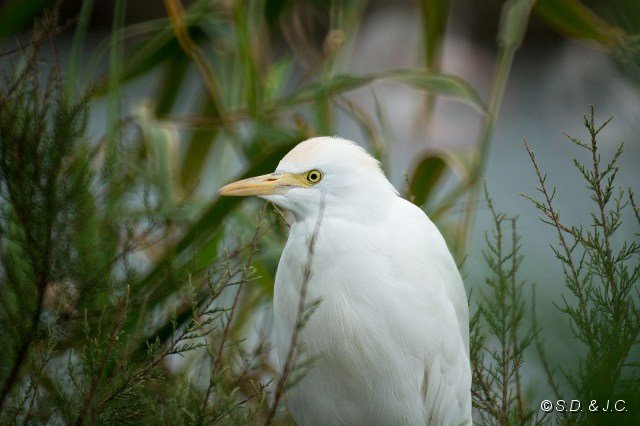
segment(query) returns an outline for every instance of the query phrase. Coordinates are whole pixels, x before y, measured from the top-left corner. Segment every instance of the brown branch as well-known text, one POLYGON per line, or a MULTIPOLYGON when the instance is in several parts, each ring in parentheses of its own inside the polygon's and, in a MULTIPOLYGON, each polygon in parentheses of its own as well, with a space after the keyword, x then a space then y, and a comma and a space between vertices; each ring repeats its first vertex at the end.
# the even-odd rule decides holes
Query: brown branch
POLYGON ((567 227, 560 223, 559 214, 553 207, 552 202, 552 197, 546 187, 545 183, 546 177, 542 175, 533 151, 525 140, 524 144, 536 173, 538 181, 540 185, 540 189, 545 198, 546 205, 544 205, 543 213, 551 220, 553 225, 556 229, 560 243, 564 250, 566 255, 566 260, 571 271, 572 277, 575 283, 576 290, 581 310, 586 310, 586 301, 580 285, 580 279, 577 268, 573 259, 572 250, 564 237, 565 232, 574 235, 567 227))
POLYGON ((37 331, 44 297, 44 288, 42 289, 38 288, 37 301, 36 309, 33 311, 31 319, 31 326, 28 332, 19 348, 8 376, 4 383, 0 392, 0 411, 1 413, 5 401, 19 374, 22 364, 26 360, 28 351, 37 331))
POLYGON ((516 291, 518 286, 516 282, 516 271, 518 267, 518 260, 517 251, 518 247, 516 221, 515 217, 510 219, 512 226, 512 239, 511 243, 513 251, 510 276, 511 278, 511 295, 512 301, 511 314, 511 321, 512 325, 511 332, 511 343, 514 353, 514 367, 513 371, 515 376, 516 394, 516 401, 518 409, 518 413, 520 424, 525 424, 524 419, 524 407, 522 395, 521 380, 519 365, 517 365, 517 358, 519 351, 519 347, 516 333, 515 324, 517 323, 516 312, 518 308, 516 295, 516 291))
POLYGON ((473 391, 477 399, 481 401, 482 405, 481 408, 490 413, 496 418, 500 418, 500 414, 497 410, 497 405, 495 399, 491 393, 491 386, 486 381, 484 377, 478 368, 474 369, 475 378, 475 382, 479 384, 484 394, 484 398, 478 391, 473 391))
POLYGON ((85 417, 89 408, 93 398, 101 381, 103 372, 107 365, 110 356, 114 349, 119 336, 123 328, 126 318, 129 300, 129 295, 127 290, 127 294, 121 302, 119 308, 120 312, 116 328, 111 334, 109 338, 109 344, 98 365, 97 371, 95 372, 88 391, 84 399, 82 406, 74 424, 79 426, 85 423, 85 417))
POLYGON ((40 366, 37 371, 30 379, 30 383, 33 390, 33 396, 30 401, 28 408, 24 416, 23 424, 28 425, 32 415, 33 409, 37 404, 39 409, 39 398, 38 398, 41 381, 44 374, 45 368, 51 359, 53 355, 51 350, 46 353, 46 355, 41 353, 41 362, 40 366), (35 380, 35 385, 34 382, 34 376, 36 377, 35 380))
POLYGON ((601 183, 602 177, 599 169, 600 159, 597 153, 597 135, 603 127, 608 124, 611 118, 597 129, 595 128, 594 119, 594 107, 590 104, 590 118, 585 117, 585 121, 591 137, 591 146, 589 149, 592 155, 593 173, 593 188, 596 195, 596 199, 600 215, 601 225, 603 232, 603 237, 606 250, 604 254, 607 260, 604 263, 611 288, 614 300, 618 294, 617 285, 613 271, 611 271, 614 263, 611 257, 611 248, 610 239, 611 229, 608 225, 606 214, 606 206, 603 195, 601 183))
POLYGON ((242 271, 241 279, 239 284, 231 306, 216 355, 213 362, 209 384, 203 401, 202 408, 203 413, 207 407, 211 392, 222 361, 223 351, 228 338, 231 326, 247 276, 250 270, 259 239, 261 226, 264 219, 266 208, 266 203, 259 213, 255 231, 254 232, 245 266, 242 271))
MULTIPOLYGON (((18 349, 16 356, 0 391, 0 412, 6 400, 19 375, 22 365, 25 361, 32 343, 36 336, 43 305, 44 297, 48 283, 52 264, 54 222, 58 205, 56 181, 61 169, 61 159, 58 155, 54 160, 54 165, 45 177, 45 181, 41 189, 45 194, 44 206, 41 207, 47 212, 46 221, 43 226, 45 230, 44 246, 39 247, 38 241, 30 231, 33 226, 40 226, 32 221, 33 209, 22 198, 32 190, 24 180, 22 174, 18 174, 18 181, 16 187, 8 191, 9 202, 13 207, 17 219, 25 234, 24 245, 30 259, 31 266, 35 275, 36 304, 34 309, 31 313, 30 325, 18 349)), ((36 83, 38 75, 37 52, 29 60, 23 79, 31 72, 36 83), (33 67, 29 66, 33 63, 33 67)), ((14 160, 18 165, 27 162, 24 153, 14 151, 14 160)), ((35 175, 40 176, 39 170, 40 162, 39 158, 27 159, 36 169, 35 175)), ((49 94, 54 90, 48 86, 45 95, 49 94)), ((59 79, 52 79, 50 84, 59 83, 59 79)), ((43 117, 38 122, 43 124, 46 118, 43 117)), ((46 114, 46 108, 41 108, 42 114, 46 114)), ((19 81, 15 81, 17 86, 19 81)))
MULTIPOLYGON (((163 351, 158 354, 144 367, 131 376, 130 380, 123 383, 117 388, 107 397, 102 400, 97 406, 101 407, 112 400, 129 386, 129 383, 142 379, 155 367, 168 356, 176 353, 176 349, 179 343, 183 341, 188 334, 192 331, 188 326, 185 326, 179 336, 172 338, 171 342, 163 351)), ((116 376, 118 372, 123 371, 126 361, 126 357, 123 357, 122 362, 119 363, 115 370, 113 375, 116 376)), ((209 305, 205 303, 198 313, 194 315, 194 318, 204 315, 209 305)), ((215 300, 226 286, 223 286, 218 292, 214 293, 212 299, 215 300)), ((131 337, 130 341, 135 341, 135 339, 131 337)), ((130 353, 127 349, 124 353, 130 353)), ((232 276, 238 273, 234 272, 232 276)), ((132 347, 133 345, 128 346, 132 347)))
POLYGON ((556 399, 561 399, 561 394, 558 386, 553 377, 552 371, 547 359, 543 343, 540 337, 539 329, 537 319, 535 297, 535 289, 532 289, 532 305, 531 305, 533 325, 534 329, 534 338, 536 346, 536 349, 541 360, 543 368, 547 377, 547 381, 551 387, 555 395, 556 399))
POLYGON ((639 225, 640 223, 640 211, 636 204, 634 197, 634 192, 630 189, 632 188, 628 188, 628 194, 634 215, 639 225))
MULTIPOLYGON (((30 347, 36 335, 44 300, 44 296, 48 282, 51 264, 53 219, 48 220, 46 224, 46 243, 43 251, 39 250, 35 239, 29 231, 30 222, 23 211, 17 210, 17 216, 26 234, 26 247, 30 254, 32 267, 36 273, 35 287, 37 295, 36 306, 31 315, 30 327, 19 348, 15 359, 8 376, 4 383, 0 392, 0 411, 1 411, 5 401, 19 374, 22 365, 26 359, 30 347), (42 259, 38 258, 42 255, 42 259)), ((55 188, 50 183, 48 192, 47 204, 53 204, 56 196, 55 188)), ((20 206, 19 200, 15 199, 16 195, 13 191, 10 195, 12 199, 13 204, 20 206)), ((50 213, 55 211, 50 205, 50 213)))

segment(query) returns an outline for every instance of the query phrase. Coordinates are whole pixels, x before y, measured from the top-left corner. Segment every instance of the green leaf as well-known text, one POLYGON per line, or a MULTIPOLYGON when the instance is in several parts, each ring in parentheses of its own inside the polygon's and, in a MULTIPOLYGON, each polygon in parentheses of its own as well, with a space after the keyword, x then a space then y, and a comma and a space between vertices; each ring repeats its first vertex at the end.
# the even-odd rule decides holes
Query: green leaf
MULTIPOLYGON (((170 62, 174 63, 182 59, 184 55, 173 33, 168 30, 163 30, 154 36, 131 54, 124 63, 121 77, 123 82, 128 81, 147 72, 158 65, 164 62, 170 62)), ((94 93, 97 96, 104 96, 108 89, 106 79, 102 78, 96 87, 94 93)), ((100 52, 95 54, 92 62, 97 62, 101 56, 100 52)))
MULTIPOLYGON (((438 152, 438 154, 446 162, 448 170, 450 170, 460 183, 464 183, 469 181, 476 165, 479 152, 476 147, 468 148, 449 149, 438 152)), ((437 201, 429 206, 429 215, 432 220, 437 221, 447 213, 454 204, 460 200, 468 192, 459 190, 460 186, 454 188, 443 194, 437 201)))
POLYGON ((425 55, 425 62, 427 69, 434 70, 439 70, 439 65, 440 55, 442 42, 445 34, 448 18, 450 0, 422 0, 423 26, 423 31, 425 55))
POLYGON ((600 17, 578 0, 540 0, 535 3, 534 10, 541 16, 557 29, 563 33, 573 37, 592 40, 607 44, 618 44, 623 40, 625 33, 621 28, 610 24, 600 17))
POLYGON ((290 80, 294 67, 294 62, 289 58, 274 62, 268 71, 265 79, 264 88, 264 101, 269 102, 276 101, 282 92, 286 85, 290 80))
MULTIPOLYGON (((169 20, 165 20, 167 24, 154 31, 148 39, 133 49, 124 64, 122 72, 122 81, 128 81, 144 74, 162 63, 176 64, 176 62, 184 60, 186 56, 181 48, 173 30, 169 24, 169 20)), ((188 9, 185 16, 186 28, 192 40, 196 43, 208 37, 207 32, 215 31, 218 25, 222 22, 209 13, 207 2, 196 1, 188 9), (207 31, 201 27, 207 24, 207 31)), ((105 82, 96 86, 94 93, 98 96, 104 95, 107 88, 105 82)), ((99 63, 104 52, 99 47, 91 63, 99 63)), ((122 38, 129 37, 126 30, 122 38)))
MULTIPOLYGON (((217 128, 211 129, 195 129, 192 133, 187 145, 186 153, 181 166, 180 177, 181 186, 186 192, 190 192, 197 184, 209 154, 214 146, 218 132, 217 128)), ((208 94, 204 93, 205 98, 202 102, 201 110, 200 114, 204 116, 212 116, 216 115, 216 109, 208 94)))
POLYGON ((278 103, 279 106, 291 106, 313 101, 322 96, 331 96, 350 91, 360 88, 379 80, 391 81, 405 84, 432 94, 453 97, 467 102, 481 110, 485 110, 484 102, 473 88, 467 82, 460 78, 452 75, 430 72, 418 69, 401 69, 382 73, 359 76, 343 75, 338 75, 326 82, 315 83, 304 87, 278 103))
POLYGON ((385 79, 408 85, 435 95, 447 96, 463 100, 483 111, 486 109, 485 104, 475 90, 465 81, 458 77, 451 75, 436 73, 431 73, 419 70, 404 69, 406 70, 396 70, 388 72, 380 77, 385 79))
MULTIPOLYGON (((218 197, 201 216, 189 229, 186 234, 176 245, 172 252, 168 254, 136 285, 135 289, 144 289, 151 284, 155 287, 152 291, 153 297, 149 300, 157 300, 155 292, 158 288, 163 287, 163 293, 176 289, 167 286, 160 277, 166 272, 188 265, 191 259, 191 254, 201 247, 208 246, 211 251, 210 241, 215 238, 215 234, 225 218, 243 199, 236 197, 218 197)), ((267 148, 263 154, 254 156, 255 160, 249 165, 243 174, 236 178, 241 179, 267 173, 273 171, 281 159, 300 139, 294 136, 288 142, 267 148)), ((198 263, 202 264, 206 261, 199 258, 198 263)), ((211 261, 215 256, 215 249, 212 253, 211 261)))
POLYGON ((83 62, 83 51, 85 47, 84 43, 90 22, 91 15, 93 11, 94 0, 84 0, 82 3, 80 14, 78 18, 78 22, 73 39, 71 49, 68 69, 66 75, 66 93, 68 98, 71 99, 75 96, 74 89, 78 84, 79 79, 76 73, 78 69, 83 62))
POLYGON ((147 149, 150 153, 155 166, 154 171, 153 178, 160 191, 162 207, 164 209, 170 208, 180 197, 180 189, 177 184, 178 178, 178 162, 179 154, 178 150, 179 138, 175 128, 163 125, 162 121, 156 119, 153 113, 153 109, 148 105, 143 105, 134 112, 142 132, 143 138, 147 149))
POLYGON ((302 103, 314 101, 320 97, 334 95, 354 90, 371 83, 375 78, 375 76, 362 76, 338 75, 326 82, 319 82, 304 86, 289 96, 277 102, 279 106, 294 106, 302 103))
MULTIPOLYGON (((160 304, 183 284, 180 277, 203 270, 210 265, 218 255, 218 246, 222 238, 221 226, 223 221, 243 199, 238 197, 218 197, 201 216, 189 229, 186 234, 176 245, 173 250, 157 263, 151 271, 132 288, 132 295, 143 294, 147 297, 149 309, 160 304)), ((261 153, 256 155, 244 172, 232 180, 241 179, 267 173, 274 170, 280 160, 301 139, 296 135, 292 135, 289 139, 275 146, 271 145, 261 153)), ((173 332, 173 324, 169 321, 142 340, 149 342, 154 340, 158 337, 162 341, 170 337, 173 332)), ((182 312, 178 312, 176 316, 176 324, 181 325, 191 317, 190 308, 185 308, 182 312)), ((140 353, 144 353, 146 345, 141 343, 140 353)))
MULTIPOLYGON (((533 0, 510 0, 505 3, 501 11, 497 40, 499 46, 502 51, 509 51, 514 52, 519 49, 523 42, 530 16, 533 0)), ((497 62, 506 65, 511 62, 505 58, 511 57, 512 53, 502 59, 497 62)))
POLYGON ((413 202, 419 206, 423 206, 429 198, 434 192, 438 184, 442 179, 447 168, 447 164, 444 158, 439 153, 429 152, 420 161, 414 170, 413 175, 410 181, 410 192, 413 197, 413 202))
POLYGON ((171 61, 167 61, 162 71, 162 76, 159 82, 159 86, 157 92, 155 110, 155 116, 162 117, 170 113, 175 106, 180 93, 184 90, 184 86, 189 68, 190 63, 188 59, 185 55, 178 55, 171 61))
MULTIPOLYGON (((289 95, 269 104, 263 106, 265 114, 277 115, 282 112, 282 109, 296 107, 302 104, 314 102, 319 103, 337 95, 364 87, 378 81, 390 81, 408 85, 431 94, 451 97, 466 102, 482 111, 486 111, 486 106, 475 90, 464 80, 456 76, 439 73, 434 73, 418 69, 400 69, 381 73, 360 76, 346 75, 338 75, 326 81, 315 82, 299 88, 289 95)), ((198 127, 210 126, 215 127, 219 126, 219 119, 203 116, 191 116, 187 118, 183 116, 178 116, 174 118, 186 124, 191 123, 198 127)), ((242 108, 228 113, 229 116, 247 117, 247 111, 242 108)))

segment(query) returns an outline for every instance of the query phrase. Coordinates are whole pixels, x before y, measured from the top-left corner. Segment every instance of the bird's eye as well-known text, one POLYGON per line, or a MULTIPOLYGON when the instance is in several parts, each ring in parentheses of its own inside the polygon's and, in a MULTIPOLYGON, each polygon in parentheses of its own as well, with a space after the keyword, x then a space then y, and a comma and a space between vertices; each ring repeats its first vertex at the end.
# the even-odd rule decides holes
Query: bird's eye
POLYGON ((306 178, 309 183, 314 184, 319 183, 322 178, 322 173, 318 170, 313 170, 309 171, 306 176, 306 178))

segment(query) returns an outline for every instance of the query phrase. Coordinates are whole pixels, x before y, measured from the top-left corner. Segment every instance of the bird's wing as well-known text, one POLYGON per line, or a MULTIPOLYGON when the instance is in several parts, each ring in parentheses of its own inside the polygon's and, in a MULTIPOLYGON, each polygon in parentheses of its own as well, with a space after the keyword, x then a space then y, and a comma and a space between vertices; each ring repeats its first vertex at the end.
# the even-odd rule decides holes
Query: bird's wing
POLYGON ((471 378, 469 358, 468 306, 463 284, 455 263, 440 232, 420 209, 405 200, 399 199, 398 206, 389 219, 396 226, 383 228, 394 230, 386 238, 392 270, 390 271, 396 292, 402 296, 402 310, 390 306, 386 314, 390 322, 390 330, 397 330, 396 337, 399 346, 405 348, 422 362, 422 371, 415 372, 421 376, 421 389, 429 424, 452 424, 469 423, 471 419, 471 400, 470 396, 471 378))

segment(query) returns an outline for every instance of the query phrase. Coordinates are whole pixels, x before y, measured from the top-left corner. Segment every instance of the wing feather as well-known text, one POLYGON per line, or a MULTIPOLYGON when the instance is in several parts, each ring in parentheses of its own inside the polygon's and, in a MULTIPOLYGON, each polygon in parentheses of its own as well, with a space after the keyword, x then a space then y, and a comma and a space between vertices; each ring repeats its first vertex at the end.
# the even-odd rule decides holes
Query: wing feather
MULTIPOLYGON (((471 424, 471 377, 469 354, 468 308, 466 295, 460 274, 441 234, 425 214, 411 203, 401 200, 400 206, 389 220, 402 225, 393 227, 394 233, 388 236, 388 243, 393 249, 392 258, 394 263, 393 278, 402 284, 399 290, 405 293, 402 311, 404 315, 398 321, 414 323, 414 327, 400 326, 394 329, 401 331, 397 336, 399 345, 405 345, 423 364, 422 370, 416 372, 417 377, 424 377, 420 390, 423 394, 427 423, 435 425, 471 424)), ((397 315, 398 310, 394 311, 391 316, 397 315)))

